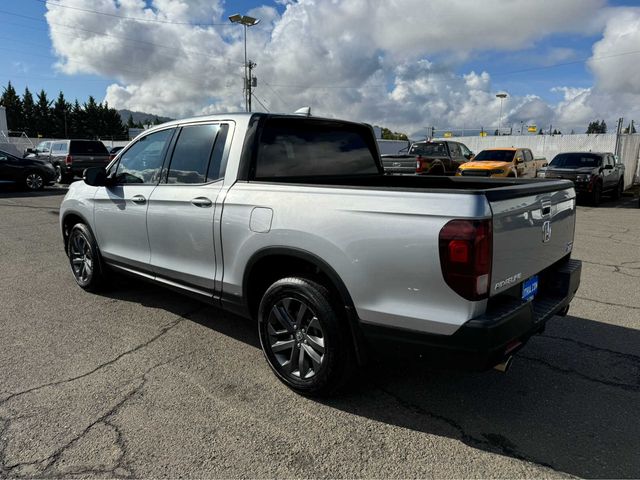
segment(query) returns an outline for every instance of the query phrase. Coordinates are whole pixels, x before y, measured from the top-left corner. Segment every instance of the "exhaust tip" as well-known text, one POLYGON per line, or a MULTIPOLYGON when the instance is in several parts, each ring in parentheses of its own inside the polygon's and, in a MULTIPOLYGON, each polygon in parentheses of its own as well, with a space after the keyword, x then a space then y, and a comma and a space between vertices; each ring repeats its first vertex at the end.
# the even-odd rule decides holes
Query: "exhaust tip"
POLYGON ((508 356, 503 362, 496 364, 493 368, 498 371, 502 373, 506 373, 509 369, 513 360, 513 356, 508 356))

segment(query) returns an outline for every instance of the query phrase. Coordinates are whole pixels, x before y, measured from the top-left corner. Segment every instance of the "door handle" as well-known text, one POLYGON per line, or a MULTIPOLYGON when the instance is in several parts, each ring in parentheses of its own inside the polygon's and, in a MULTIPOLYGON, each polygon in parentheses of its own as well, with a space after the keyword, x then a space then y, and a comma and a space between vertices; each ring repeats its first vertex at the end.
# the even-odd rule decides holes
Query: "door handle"
POLYGON ((203 208, 210 207, 213 205, 213 202, 209 199, 205 197, 198 197, 191 200, 191 203, 195 206, 203 208))
POLYGON ((144 196, 140 195, 136 195, 131 198, 133 203, 139 204, 141 205, 146 203, 146 200, 144 196))

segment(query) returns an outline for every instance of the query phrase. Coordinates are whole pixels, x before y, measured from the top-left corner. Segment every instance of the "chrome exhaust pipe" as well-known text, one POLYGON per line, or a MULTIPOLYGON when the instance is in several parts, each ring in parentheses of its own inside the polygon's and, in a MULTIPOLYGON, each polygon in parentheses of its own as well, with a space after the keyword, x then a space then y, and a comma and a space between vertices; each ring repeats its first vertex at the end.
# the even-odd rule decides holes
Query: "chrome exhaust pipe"
POLYGON ((513 358, 512 356, 508 356, 503 362, 496 364, 493 368, 498 371, 502 373, 506 373, 510 367, 512 362, 513 358))

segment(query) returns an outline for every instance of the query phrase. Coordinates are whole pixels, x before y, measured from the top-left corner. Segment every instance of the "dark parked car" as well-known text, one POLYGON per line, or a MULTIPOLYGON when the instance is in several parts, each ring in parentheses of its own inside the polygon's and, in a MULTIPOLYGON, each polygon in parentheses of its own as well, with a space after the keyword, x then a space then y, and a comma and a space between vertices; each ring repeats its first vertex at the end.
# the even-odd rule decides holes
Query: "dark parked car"
POLYGON ((109 150, 109 154, 112 160, 115 157, 119 151, 120 151, 125 147, 123 146, 118 146, 114 147, 109 150))
POLYGON ((462 143, 451 141, 424 141, 413 143, 406 154, 398 155, 382 155, 381 160, 386 173, 400 174, 455 175, 458 168, 473 157, 473 153, 462 143))
MULTIPOLYGON (((109 152, 105 146, 101 141, 89 140, 60 140, 62 141, 52 141, 50 153, 48 157, 56 172, 56 181, 59 183, 69 183, 76 176, 81 176, 86 168, 95 167, 106 167, 110 160, 109 152)), ((40 156, 39 158, 48 158, 40 156)))
POLYGON ((549 165, 538 172, 538 177, 560 179, 568 179, 573 181, 577 195, 588 196, 594 206, 600 205, 602 193, 610 193, 614 199, 620 199, 624 190, 624 177, 625 169, 624 164, 617 162, 615 156, 611 153, 575 152, 557 154, 549 165))
POLYGON ((55 171, 52 165, 48 161, 35 158, 21 158, 4 151, 0 150, 0 183, 14 183, 29 190, 40 190, 46 185, 53 183, 55 176, 55 171))

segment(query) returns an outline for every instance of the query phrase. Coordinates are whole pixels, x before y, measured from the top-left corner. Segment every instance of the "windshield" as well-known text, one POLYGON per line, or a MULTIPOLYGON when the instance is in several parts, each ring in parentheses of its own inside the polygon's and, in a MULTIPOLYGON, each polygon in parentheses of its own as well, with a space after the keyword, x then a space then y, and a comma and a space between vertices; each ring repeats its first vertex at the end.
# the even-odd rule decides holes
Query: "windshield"
POLYGON ((412 145, 409 151, 409 155, 439 156, 446 156, 447 154, 446 145, 443 143, 432 143, 417 143, 412 145))
POLYGON ((472 160, 477 161, 489 161, 508 162, 512 162, 515 152, 516 151, 510 150, 483 150, 472 160))
POLYGON ((551 161, 550 166, 560 168, 569 168, 596 167, 601 165, 601 157, 595 154, 581 153, 567 153, 565 154, 559 154, 551 161))

